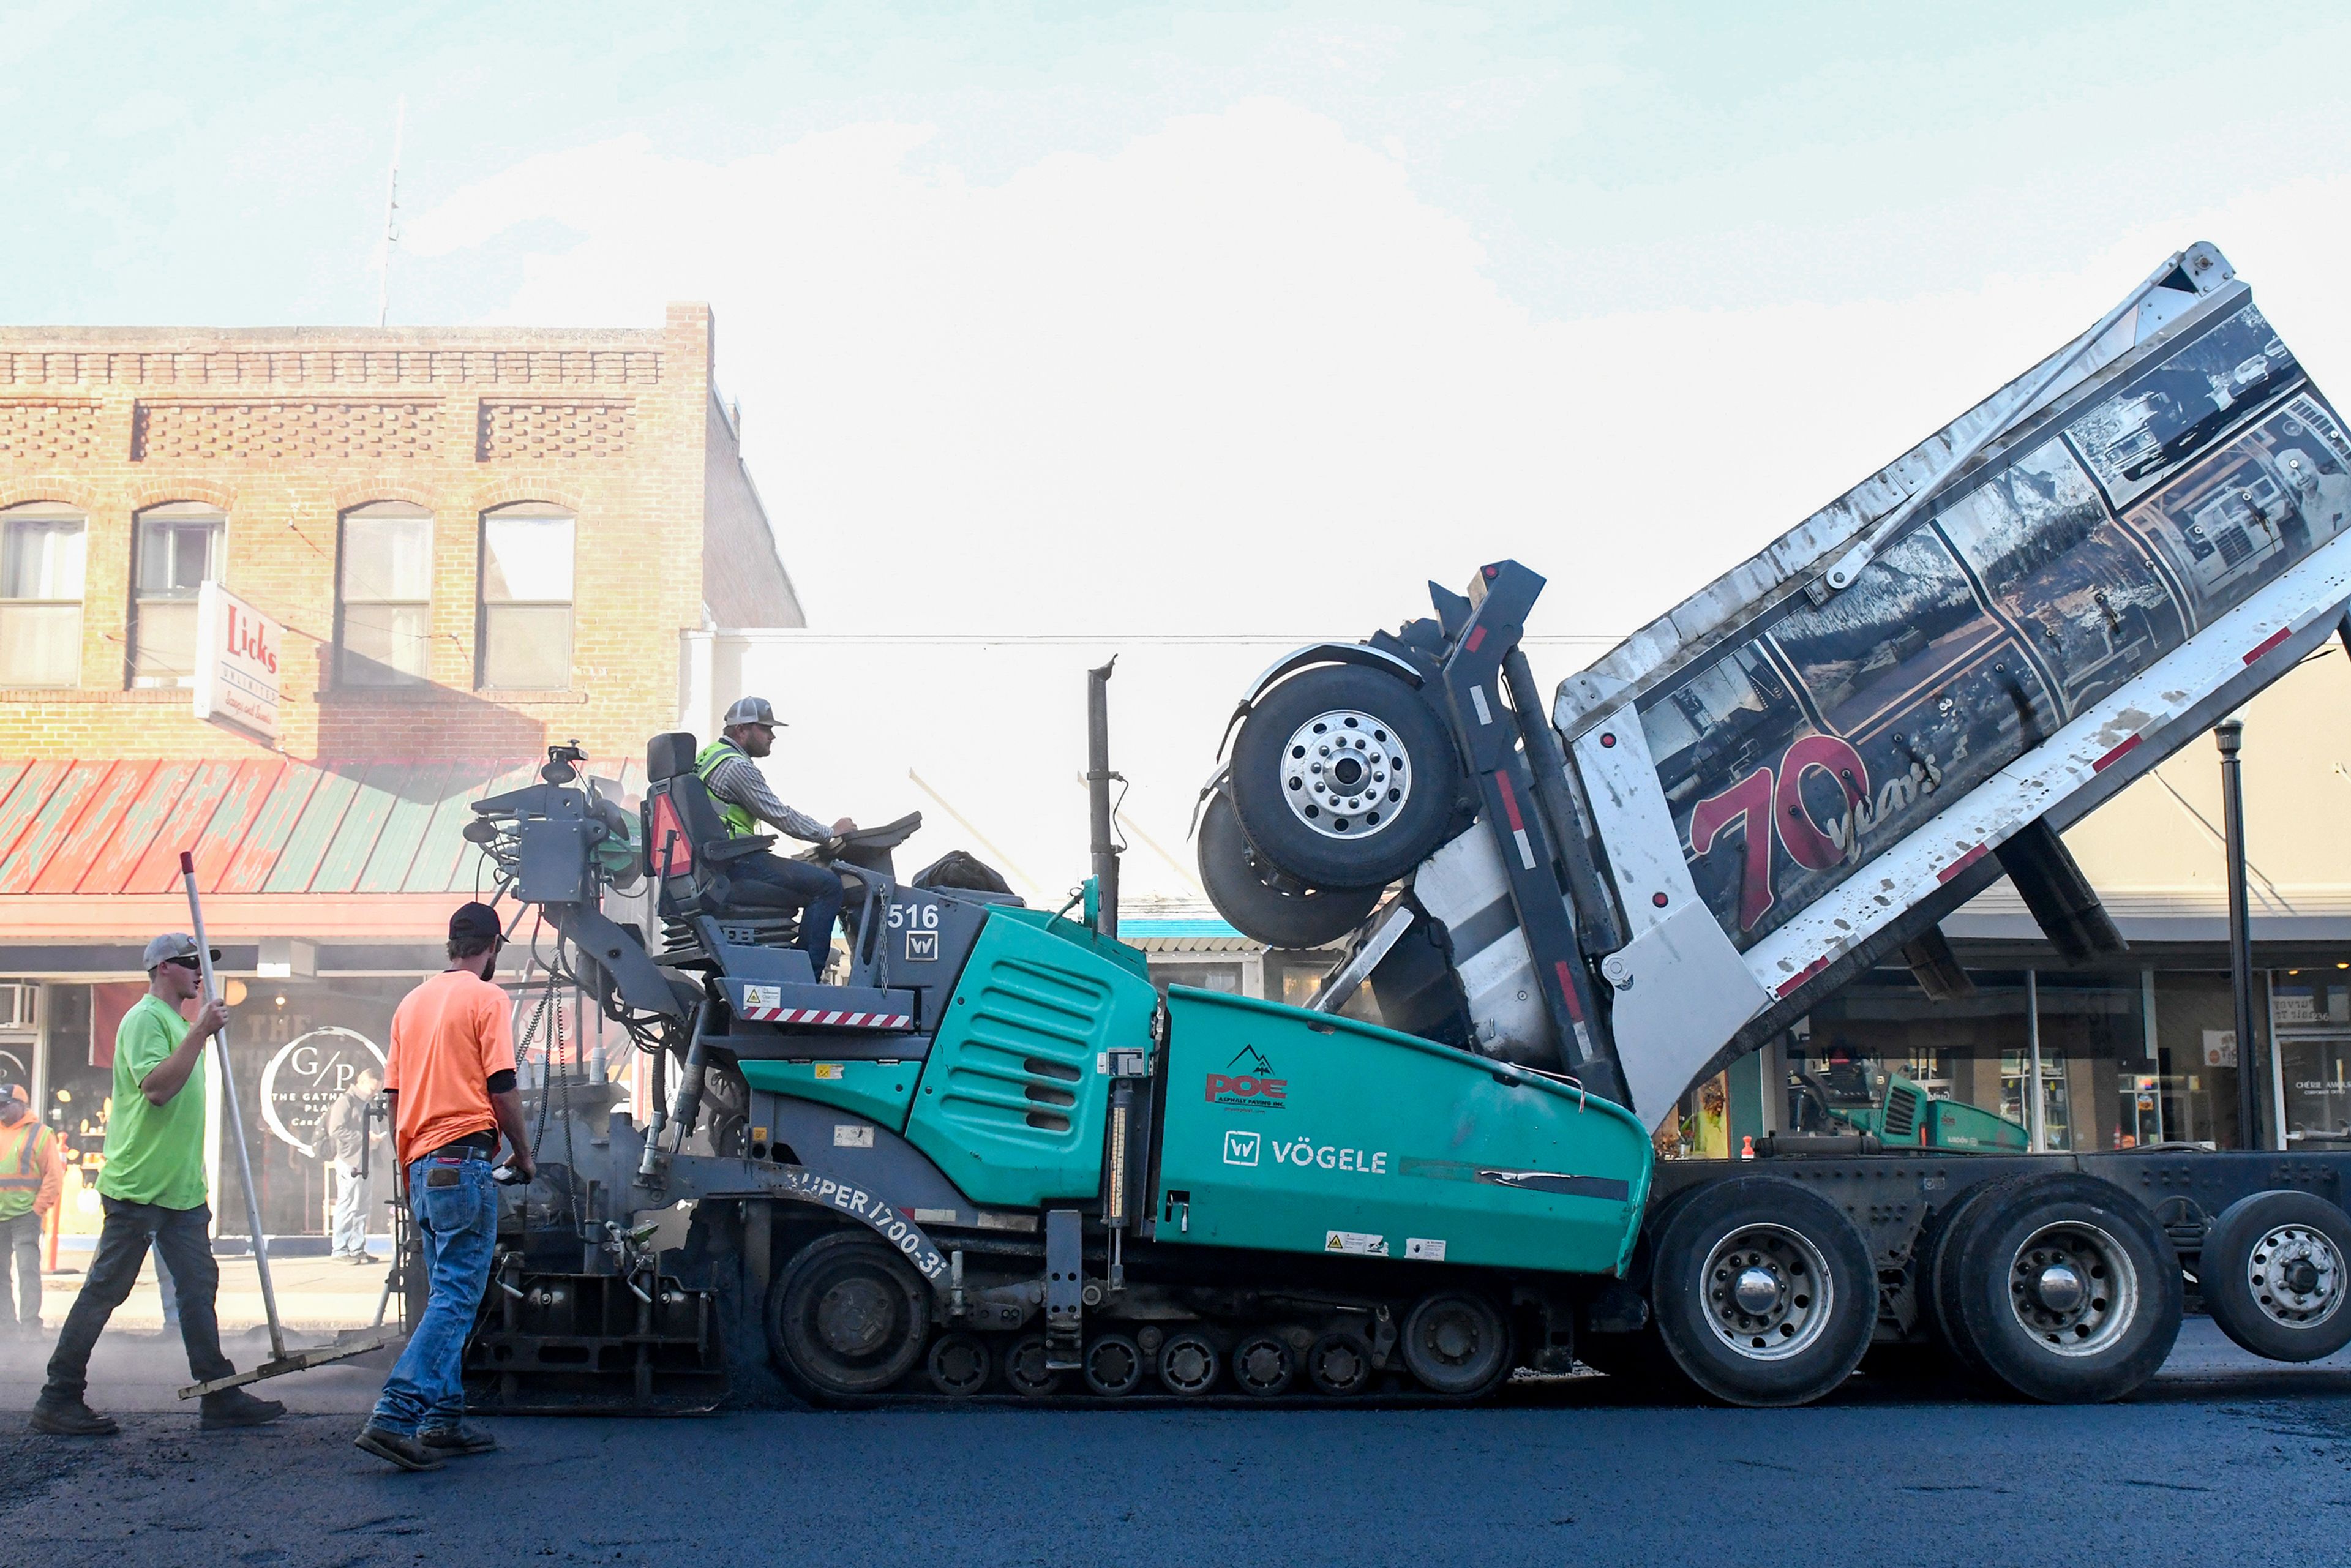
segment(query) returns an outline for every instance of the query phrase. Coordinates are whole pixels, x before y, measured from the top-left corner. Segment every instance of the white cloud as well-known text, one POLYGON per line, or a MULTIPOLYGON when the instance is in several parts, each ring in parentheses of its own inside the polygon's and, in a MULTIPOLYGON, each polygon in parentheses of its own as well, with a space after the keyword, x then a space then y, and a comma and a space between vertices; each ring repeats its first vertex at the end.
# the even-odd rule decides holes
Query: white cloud
MULTIPOLYGON (((638 137, 530 159, 464 190, 412 225, 408 251, 458 259, 516 224, 549 219, 581 237, 559 255, 531 255, 501 319, 590 325, 655 319, 664 299, 707 298, 718 310, 720 383, 745 405, 749 454, 789 562, 820 624, 946 630, 1319 631, 1356 634, 1414 612, 1422 577, 1458 583, 1481 560, 1511 554, 1552 576, 1547 629, 1623 632, 1747 554, 2085 326, 2168 250, 2205 236, 2230 252, 2310 364, 2351 364, 2351 323, 2335 294, 2348 180, 2277 186, 2207 214, 2156 212, 2101 256, 2033 259, 1966 294, 1803 306, 1774 304, 1766 276, 1740 310, 1616 313, 1597 298, 1574 320, 1539 320, 1496 290, 1468 226, 1416 197, 1400 160, 1284 101, 1259 99, 1170 122, 1107 156, 1053 154, 990 186, 931 160, 925 126, 859 123, 721 163, 657 156, 638 137)), ((1740 256, 1696 259, 1715 277, 1738 277, 1740 256)))

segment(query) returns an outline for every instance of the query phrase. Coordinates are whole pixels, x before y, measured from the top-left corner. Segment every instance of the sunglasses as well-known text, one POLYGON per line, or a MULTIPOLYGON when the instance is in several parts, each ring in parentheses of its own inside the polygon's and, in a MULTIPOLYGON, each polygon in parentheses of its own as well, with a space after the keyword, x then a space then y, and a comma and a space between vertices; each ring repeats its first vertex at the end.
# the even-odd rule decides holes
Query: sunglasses
POLYGON ((201 972, 202 963, 199 957, 191 956, 174 957, 164 960, 166 964, 182 967, 193 972, 201 972))

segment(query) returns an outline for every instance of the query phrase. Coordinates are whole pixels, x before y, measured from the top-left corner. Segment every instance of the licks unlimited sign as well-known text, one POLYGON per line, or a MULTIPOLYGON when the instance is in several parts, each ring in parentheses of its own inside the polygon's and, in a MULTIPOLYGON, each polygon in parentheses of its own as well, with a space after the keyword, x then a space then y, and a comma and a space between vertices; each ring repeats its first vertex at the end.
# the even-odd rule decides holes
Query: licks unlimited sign
POLYGON ((279 737, 279 666, 283 645, 283 627, 214 581, 202 587, 198 606, 193 710, 195 717, 227 727, 276 747, 279 737))

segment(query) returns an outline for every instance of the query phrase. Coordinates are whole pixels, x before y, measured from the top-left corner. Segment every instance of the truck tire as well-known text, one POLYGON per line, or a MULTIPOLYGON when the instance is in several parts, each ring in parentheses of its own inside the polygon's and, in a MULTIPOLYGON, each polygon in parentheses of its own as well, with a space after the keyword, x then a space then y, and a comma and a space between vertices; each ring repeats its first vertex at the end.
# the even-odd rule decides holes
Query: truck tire
POLYGON ((2198 1274, 2205 1306, 2222 1331, 2241 1348, 2273 1361, 2308 1362, 2330 1355, 2351 1341, 2351 1216, 2334 1204, 2307 1192, 2279 1189, 2252 1194, 2225 1208, 2205 1239, 2198 1274))
POLYGON ((1756 1406, 1801 1405, 1839 1387, 1857 1365, 1870 1341, 1877 1317, 1878 1286, 1868 1247, 1849 1218, 1823 1198, 1785 1178, 1748 1175, 1708 1184, 1683 1197, 1659 1233, 1651 1297, 1658 1332, 1677 1367, 1703 1391, 1726 1403, 1756 1406))
POLYGON ((1959 1257, 1965 1233, 1971 1221, 1985 1211, 1987 1203, 1998 1208, 2003 1192, 2035 1178, 2025 1176, 1980 1182, 1930 1218, 1923 1231, 1917 1252, 1917 1288, 1922 1315, 1927 1319, 1937 1344, 1960 1366, 1988 1379, 1992 1374, 1980 1363, 1959 1328, 1959 1257))
POLYGON ((1242 934, 1277 949, 1302 949, 1322 946, 1352 933, 1374 908, 1384 888, 1380 884, 1357 888, 1315 889, 1294 894, 1265 884, 1252 862, 1253 852, 1229 798, 1220 790, 1207 802, 1198 831, 1196 855, 1203 883, 1217 911, 1242 934))
POLYGON ((929 1328, 930 1288, 899 1252, 862 1232, 842 1230, 822 1235, 799 1250, 778 1273, 768 1293, 763 1322, 771 1356, 789 1380, 815 1400, 852 1398, 882 1393, 903 1378, 921 1359, 929 1328))
POLYGON ((1460 771, 1446 724, 1421 695, 1394 675, 1353 664, 1310 667, 1272 688, 1244 718, 1234 747, 1230 788, 1241 824, 1252 843, 1281 871, 1314 887, 1345 888, 1384 885, 1416 865, 1435 848, 1450 819, 1460 771))
POLYGON ((1959 1249, 1949 1270, 1949 1317, 1956 1338, 1970 1363, 2022 1396, 2047 1403, 2099 1403, 2128 1395, 2159 1369, 2176 1340, 2183 1312, 2179 1262, 2168 1238, 2139 1203, 2113 1183, 2065 1172, 2001 1183, 1975 1207, 1953 1239, 1959 1249))

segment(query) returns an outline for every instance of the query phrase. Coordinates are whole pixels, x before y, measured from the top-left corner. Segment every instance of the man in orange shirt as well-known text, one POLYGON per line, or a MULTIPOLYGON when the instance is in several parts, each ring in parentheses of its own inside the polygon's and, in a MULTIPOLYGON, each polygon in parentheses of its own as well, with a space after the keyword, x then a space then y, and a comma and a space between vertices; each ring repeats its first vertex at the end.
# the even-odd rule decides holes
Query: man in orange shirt
POLYGON ((484 1453, 496 1448, 495 1438, 463 1421, 462 1354, 489 1279, 499 1202, 491 1172, 503 1132, 515 1167, 527 1181, 535 1170, 524 1127, 507 994, 490 983, 503 936, 494 909, 469 902, 450 917, 447 969, 413 989, 394 1012, 383 1084, 430 1285, 427 1303, 356 1446, 407 1470, 438 1469, 445 1456, 484 1453))

